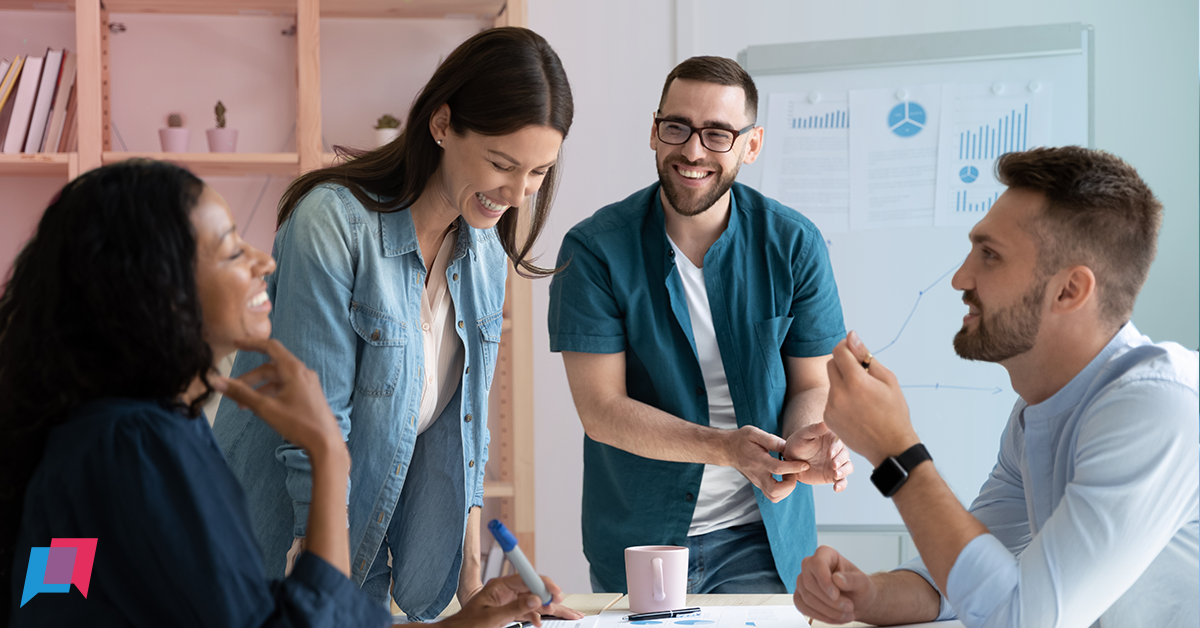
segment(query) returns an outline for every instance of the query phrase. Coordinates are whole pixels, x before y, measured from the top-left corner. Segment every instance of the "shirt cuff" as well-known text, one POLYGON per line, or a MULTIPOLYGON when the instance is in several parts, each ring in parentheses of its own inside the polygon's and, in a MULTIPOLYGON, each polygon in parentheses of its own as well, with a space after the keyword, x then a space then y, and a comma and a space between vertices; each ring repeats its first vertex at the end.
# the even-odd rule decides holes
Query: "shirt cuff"
POLYGON ((569 351, 573 352, 605 354, 619 353, 626 349, 626 340, 624 336, 594 336, 579 334, 569 334, 559 333, 550 336, 550 351, 555 352, 569 351))
POLYGON ((984 534, 973 539, 963 548, 951 569, 947 582, 946 597, 952 600, 963 622, 968 625, 981 625, 986 618, 990 617, 1004 600, 1008 600, 1019 583, 1020 577, 1018 561, 1002 542, 991 534, 984 534))
POLYGON ((945 596, 941 594, 933 580, 931 575, 921 559, 919 557, 909 561, 895 569, 894 571, 910 571, 922 577, 939 595, 939 613, 935 621, 944 621, 956 619, 957 617, 955 610, 949 603, 945 596))

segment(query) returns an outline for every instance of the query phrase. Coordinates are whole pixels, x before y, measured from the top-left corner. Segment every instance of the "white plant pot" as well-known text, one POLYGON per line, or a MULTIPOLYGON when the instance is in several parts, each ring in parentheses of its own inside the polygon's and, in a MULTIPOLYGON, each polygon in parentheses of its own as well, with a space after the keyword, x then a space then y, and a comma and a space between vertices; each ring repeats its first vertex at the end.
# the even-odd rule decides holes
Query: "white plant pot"
POLYGON ((162 151, 168 153, 183 153, 188 152, 190 134, 189 129, 178 127, 160 129, 159 132, 162 151))
POLYGON ((394 140, 400 135, 400 128, 381 128, 379 129, 375 129, 376 143, 376 147, 381 147, 389 143, 394 140))
POLYGON ((237 129, 222 128, 214 128, 206 130, 209 151, 215 153, 231 153, 236 151, 237 129))

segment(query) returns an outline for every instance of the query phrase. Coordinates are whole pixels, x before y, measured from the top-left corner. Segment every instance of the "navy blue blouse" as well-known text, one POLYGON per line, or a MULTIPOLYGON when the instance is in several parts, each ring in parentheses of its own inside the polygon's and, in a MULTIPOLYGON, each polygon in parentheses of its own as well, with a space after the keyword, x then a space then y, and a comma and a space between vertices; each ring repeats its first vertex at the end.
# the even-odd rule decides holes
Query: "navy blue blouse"
POLYGON ((51 432, 42 461, 28 487, 13 572, 11 626, 202 626, 239 627, 262 626, 389 626, 391 614, 373 602, 335 568, 314 554, 303 554, 288 579, 268 581, 250 520, 244 491, 227 467, 206 420, 193 419, 148 400, 110 399, 88 403, 75 410, 68 421, 51 432), (74 585, 67 594, 41 593, 19 608, 32 547, 49 547, 52 538, 98 538, 89 590, 86 599, 74 585))

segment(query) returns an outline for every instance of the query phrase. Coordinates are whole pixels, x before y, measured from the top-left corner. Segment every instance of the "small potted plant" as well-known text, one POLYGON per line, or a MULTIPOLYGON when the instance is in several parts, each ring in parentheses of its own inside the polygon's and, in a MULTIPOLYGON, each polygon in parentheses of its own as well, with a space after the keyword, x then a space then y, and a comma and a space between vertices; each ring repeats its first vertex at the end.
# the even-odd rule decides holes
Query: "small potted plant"
POLYGON ((377 121, 375 128, 376 143, 377 147, 381 147, 396 139, 400 133, 400 121, 395 117, 390 114, 383 114, 377 121))
POLYGON ((167 121, 168 127, 160 129, 159 132, 162 151, 169 153, 177 153, 188 152, 189 144, 189 130, 183 127, 182 116, 177 113, 168 114, 167 121))
POLYGON ((216 121, 216 127, 207 130, 207 138, 210 152, 235 152, 237 137, 237 130, 226 128, 226 120, 225 115, 227 110, 221 101, 218 101, 215 107, 216 121))

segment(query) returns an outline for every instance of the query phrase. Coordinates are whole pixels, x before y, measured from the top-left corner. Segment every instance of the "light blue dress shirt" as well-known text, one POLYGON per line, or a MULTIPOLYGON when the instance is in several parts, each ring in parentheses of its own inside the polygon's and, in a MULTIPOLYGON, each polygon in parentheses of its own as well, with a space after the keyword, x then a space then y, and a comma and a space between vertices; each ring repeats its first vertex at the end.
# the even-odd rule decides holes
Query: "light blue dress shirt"
MULTIPOLYGON (((1200 470, 1200 414, 1197 353, 1173 343, 1154 344, 1128 322, 1090 364, 1051 398, 1032 407, 1018 399, 1003 437, 998 462, 969 511, 991 531, 970 541, 951 568, 938 619, 959 618, 967 627, 1036 626, 1073 627, 1200 626, 1200 551, 1198 545, 1200 470)), ((934 582, 919 558, 902 566, 934 582)))

